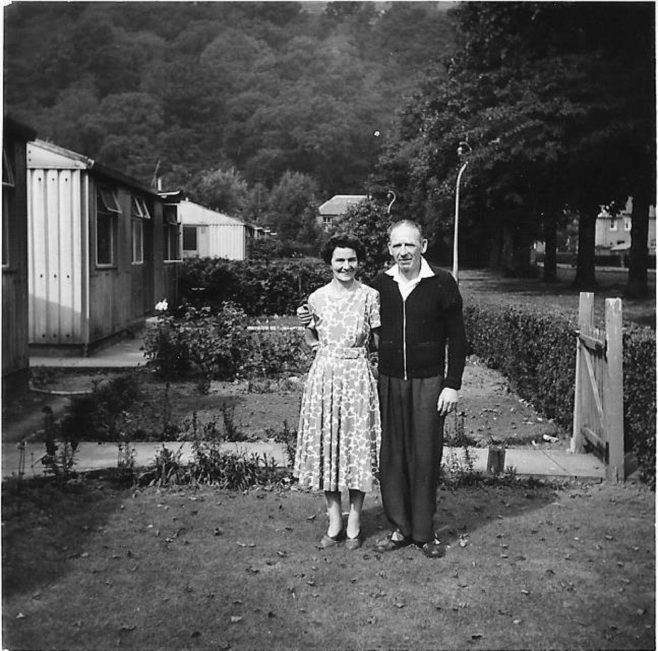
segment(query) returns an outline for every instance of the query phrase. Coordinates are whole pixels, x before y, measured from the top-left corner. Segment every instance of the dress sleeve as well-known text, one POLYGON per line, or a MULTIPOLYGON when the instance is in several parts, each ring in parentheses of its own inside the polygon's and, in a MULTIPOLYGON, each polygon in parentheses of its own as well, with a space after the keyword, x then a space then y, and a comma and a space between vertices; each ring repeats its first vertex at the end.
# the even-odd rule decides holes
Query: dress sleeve
POLYGON ((372 290, 369 294, 369 298, 366 309, 368 313, 368 317, 371 329, 375 329, 381 327, 380 308, 380 295, 378 291, 372 290))
POLYGON ((315 326, 317 319, 319 315, 320 303, 317 291, 313 291, 310 295, 307 302, 309 306, 311 313, 313 317, 313 327, 315 326))

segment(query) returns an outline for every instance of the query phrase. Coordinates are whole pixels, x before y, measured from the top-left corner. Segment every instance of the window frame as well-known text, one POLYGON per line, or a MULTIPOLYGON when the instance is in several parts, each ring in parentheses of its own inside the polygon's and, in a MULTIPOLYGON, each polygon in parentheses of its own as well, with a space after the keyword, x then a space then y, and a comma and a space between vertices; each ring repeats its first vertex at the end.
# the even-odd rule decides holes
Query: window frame
POLYGON ((101 184, 97 184, 96 189, 96 219, 95 264, 97 268, 117 268, 118 215, 122 214, 116 191, 109 186, 101 184), (108 224, 103 223, 103 229, 108 228, 109 236, 110 261, 101 261, 99 258, 101 247, 99 246, 101 233, 101 219, 108 224))
POLYGON ((13 214, 15 205, 15 174, 11 158, 10 158, 6 143, 3 143, 2 152, 3 159, 2 176, 2 250, 1 266, 3 270, 11 269, 10 242, 11 230, 10 226, 11 216, 13 214))
POLYGON ((193 225, 183 225, 182 230, 182 245, 183 257, 187 251, 188 252, 198 254, 198 243, 199 231, 197 226, 193 225), (192 230, 194 233, 194 240, 195 248, 186 248, 185 242, 186 238, 186 232, 191 234, 192 230))
POLYGON ((135 265, 144 264, 144 223, 143 219, 133 218, 131 220, 131 239, 132 243, 131 250, 131 264, 135 265))
POLYGON ((178 215, 177 204, 163 204, 163 259, 165 263, 173 263, 182 261, 182 235, 178 215), (172 248, 176 249, 174 253, 176 257, 171 257, 172 253, 172 248), (173 212, 173 219, 170 217, 173 212), (175 240, 172 244, 172 238, 175 240))
POLYGON ((132 194, 131 199, 131 215, 133 218, 144 219, 151 219, 151 215, 145 200, 132 194))

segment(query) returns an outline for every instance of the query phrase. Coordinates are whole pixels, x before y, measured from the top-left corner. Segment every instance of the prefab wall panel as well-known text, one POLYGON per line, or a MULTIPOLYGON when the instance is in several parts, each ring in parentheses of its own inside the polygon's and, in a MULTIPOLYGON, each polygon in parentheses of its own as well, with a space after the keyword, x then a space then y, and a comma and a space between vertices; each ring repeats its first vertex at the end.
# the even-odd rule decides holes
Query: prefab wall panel
POLYGON ((244 260, 246 257, 246 230, 244 224, 210 224, 207 226, 208 232, 208 251, 207 255, 235 260, 244 260))
POLYGON ((85 283, 87 228, 87 201, 82 186, 84 175, 80 170, 64 169, 29 169, 28 174, 29 249, 29 343, 50 345, 87 344, 87 336, 85 324, 85 283))

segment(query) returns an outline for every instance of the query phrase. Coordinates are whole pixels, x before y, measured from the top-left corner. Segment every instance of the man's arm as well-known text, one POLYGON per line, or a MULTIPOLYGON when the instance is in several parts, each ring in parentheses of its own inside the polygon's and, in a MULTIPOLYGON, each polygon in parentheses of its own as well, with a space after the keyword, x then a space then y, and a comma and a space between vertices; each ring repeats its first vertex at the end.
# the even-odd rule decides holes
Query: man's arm
POLYGON ((466 356, 467 342, 463 318, 462 299, 455 281, 450 276, 449 284, 450 292, 453 296, 449 308, 445 313, 445 323, 448 347, 447 370, 441 393, 437 402, 437 410, 441 415, 445 415, 456 408, 458 402, 466 356))

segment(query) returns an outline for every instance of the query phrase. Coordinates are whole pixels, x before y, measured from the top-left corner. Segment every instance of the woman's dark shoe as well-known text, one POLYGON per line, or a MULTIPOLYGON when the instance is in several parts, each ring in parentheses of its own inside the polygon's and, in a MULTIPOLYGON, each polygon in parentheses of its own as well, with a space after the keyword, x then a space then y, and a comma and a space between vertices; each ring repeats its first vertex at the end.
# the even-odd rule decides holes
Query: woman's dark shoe
POLYGON ((380 552, 385 552, 397 550, 407 546, 411 544, 411 539, 404 537, 399 531, 395 531, 384 538, 375 543, 375 551, 380 552))
POLYGON ((334 536, 330 536, 326 532, 322 537, 318 546, 322 549, 324 549, 336 546, 343 537, 345 531, 341 530, 339 533, 334 536))
POLYGON ((345 545, 346 549, 350 550, 354 550, 359 549, 362 545, 361 531, 356 535, 358 536, 353 537, 347 536, 345 541, 345 545))

